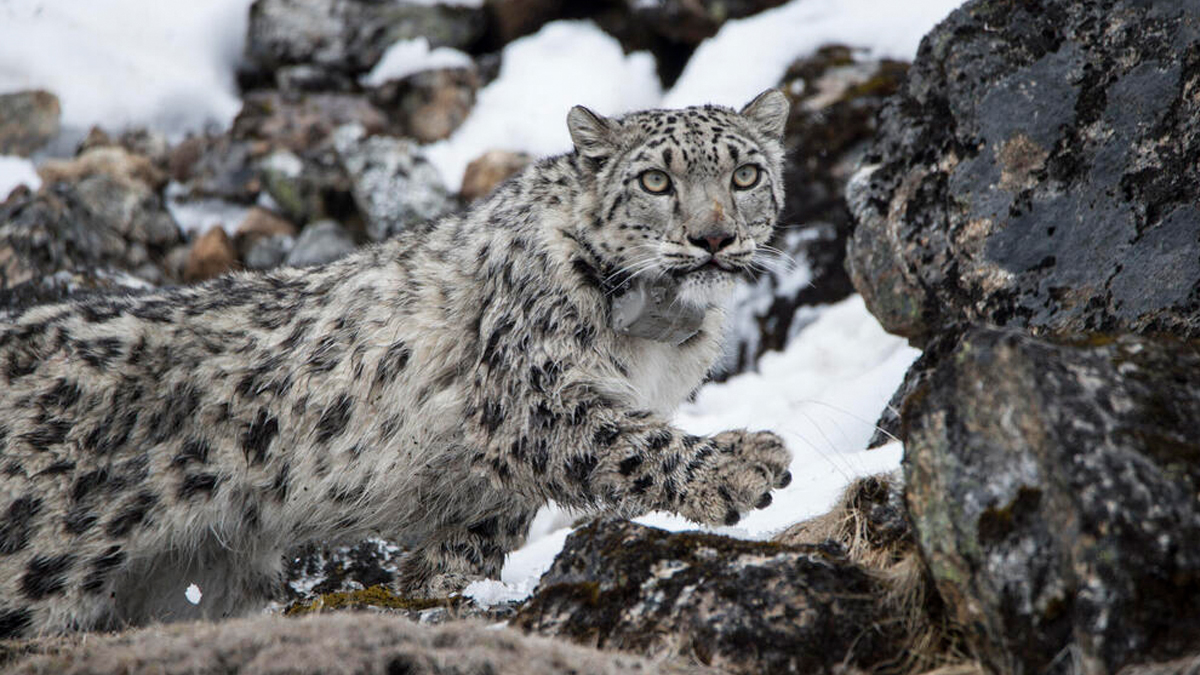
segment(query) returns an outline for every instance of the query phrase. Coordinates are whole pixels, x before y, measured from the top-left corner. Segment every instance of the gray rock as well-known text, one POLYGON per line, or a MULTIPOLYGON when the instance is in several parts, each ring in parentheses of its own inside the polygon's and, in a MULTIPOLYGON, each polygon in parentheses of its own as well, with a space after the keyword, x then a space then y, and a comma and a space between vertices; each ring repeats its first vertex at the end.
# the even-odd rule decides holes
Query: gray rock
POLYGON ((438 69, 422 71, 401 79, 388 81, 371 91, 371 100, 395 120, 403 135, 411 137, 422 143, 429 143, 448 138, 466 118, 473 108, 477 91, 481 85, 479 75, 474 67, 438 69))
POLYGON ((257 239, 249 248, 244 257, 244 264, 248 269, 257 270, 267 270, 286 263, 290 254, 296 246, 296 239, 290 235, 279 234, 257 239))
POLYGON ((325 264, 343 257, 355 249, 355 243, 350 234, 337 222, 330 220, 323 220, 311 224, 304 228, 286 259, 287 265, 299 267, 325 264))
POLYGON ((60 127, 61 108, 58 98, 50 92, 35 90, 4 94, 0 94, 0 155, 13 155, 28 156, 51 141, 59 133, 60 127))
POLYGON ((434 46, 468 48, 482 36, 486 21, 480 8, 402 2, 374 2, 370 0, 256 0, 251 7, 246 54, 253 67, 264 72, 273 72, 280 67, 297 64, 309 64, 327 71, 353 75, 368 71, 379 59, 387 47, 397 40, 424 37, 434 46))
POLYGON ((350 178, 355 201, 366 222, 366 231, 373 241, 381 241, 414 226, 437 218, 454 210, 458 206, 448 193, 437 169, 424 158, 416 144, 407 140, 384 136, 368 136, 360 125, 348 125, 337 129, 334 139, 338 154, 350 178))
POLYGON ((1200 468, 1200 342, 1135 336, 1097 337, 1075 342, 1051 342, 993 328, 969 331, 905 403, 905 469, 909 510, 922 552, 943 599, 952 607, 973 649, 993 673, 1109 673, 1134 663, 1196 653, 1200 628, 1200 468))
POLYGON ((213 623, 173 624, 114 634, 25 641, 0 646, 0 664, 12 675, 114 675, 147 671, 164 675, 316 675, 340 673, 431 675, 555 675, 566 672, 588 675, 714 673, 707 669, 655 663, 635 656, 609 653, 531 636, 479 622, 462 622, 452 626, 426 627, 400 617, 360 614, 338 614, 297 619, 263 616, 213 623))
POLYGON ((671 533, 622 521, 600 521, 575 531, 540 582, 536 594, 521 608, 511 625, 542 634, 560 636, 580 642, 660 657, 683 657, 730 672, 749 673, 776 672, 833 673, 849 666, 870 669, 900 655, 900 622, 881 622, 876 601, 883 589, 880 579, 841 557, 839 546, 833 551, 818 546, 746 541, 699 533, 671 533))
MULTIPOLYGON (((57 182, 46 186, 38 193, 17 190, 0 208, 0 307, 6 307, 30 297, 23 285, 42 287, 42 280, 60 272, 94 277, 103 273, 127 272, 145 274, 156 266, 146 266, 147 262, 161 263, 169 250, 181 240, 180 232, 158 195, 142 183, 103 174, 93 174, 75 182, 57 182)), ((157 275, 147 281, 159 283, 167 279, 157 275)))
POLYGON ((787 0, 658 0, 652 3, 641 0, 625 0, 633 21, 645 24, 649 29, 670 41, 694 46, 714 35, 726 20, 742 18, 782 4, 787 0))
POLYGON ((868 160, 874 166, 857 177, 848 196, 857 224, 849 249, 852 279, 886 329, 921 344, 931 335, 963 321, 1027 327, 1044 332, 1116 331, 1161 332, 1200 337, 1200 216, 1194 189, 1200 179, 1200 100, 1191 94, 1200 84, 1200 4, 1113 0, 1085 3, 1055 0, 1028 7, 976 0, 962 6, 925 38, 904 90, 882 115, 879 138, 868 160))

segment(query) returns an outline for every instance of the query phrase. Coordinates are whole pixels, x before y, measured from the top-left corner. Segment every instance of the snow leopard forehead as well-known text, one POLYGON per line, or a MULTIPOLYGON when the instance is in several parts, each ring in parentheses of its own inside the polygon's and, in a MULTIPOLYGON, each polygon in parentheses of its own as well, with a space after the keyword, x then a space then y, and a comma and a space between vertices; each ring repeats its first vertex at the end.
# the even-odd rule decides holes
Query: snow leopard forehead
POLYGON ((639 163, 651 161, 678 175, 684 174, 697 178, 723 176, 734 167, 747 162, 774 165, 780 160, 771 154, 783 155, 778 139, 768 138, 754 129, 750 121, 734 110, 721 106, 705 105, 673 110, 650 110, 633 113, 618 119, 628 140, 627 153, 615 159, 639 163))

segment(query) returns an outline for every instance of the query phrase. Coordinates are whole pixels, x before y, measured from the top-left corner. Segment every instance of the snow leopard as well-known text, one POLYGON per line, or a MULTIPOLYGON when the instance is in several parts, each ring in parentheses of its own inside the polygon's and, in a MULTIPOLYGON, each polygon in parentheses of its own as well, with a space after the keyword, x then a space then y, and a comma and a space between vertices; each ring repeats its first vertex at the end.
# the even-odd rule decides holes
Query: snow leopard
POLYGON ((469 209, 322 266, 233 273, 198 285, 84 298, 15 312, 0 325, 0 638, 229 616, 260 606, 278 585, 283 552, 307 541, 354 541, 377 535, 416 542, 401 564, 395 587, 413 597, 444 597, 473 580, 498 576, 506 554, 522 544, 536 511, 547 502, 629 518, 660 509, 709 526, 732 524, 790 482, 790 452, 773 432, 738 430, 695 436, 671 425, 672 412, 701 382, 719 354, 725 307, 738 277, 748 273, 771 235, 783 201, 783 134, 789 106, 784 94, 769 89, 740 110, 714 105, 642 111, 609 118, 579 105, 566 116, 573 151, 540 160, 469 209), (612 328, 613 301, 646 280, 671 288, 670 303, 699 317, 684 339, 659 340, 612 328), (203 591, 197 604, 184 591, 193 583, 203 591))

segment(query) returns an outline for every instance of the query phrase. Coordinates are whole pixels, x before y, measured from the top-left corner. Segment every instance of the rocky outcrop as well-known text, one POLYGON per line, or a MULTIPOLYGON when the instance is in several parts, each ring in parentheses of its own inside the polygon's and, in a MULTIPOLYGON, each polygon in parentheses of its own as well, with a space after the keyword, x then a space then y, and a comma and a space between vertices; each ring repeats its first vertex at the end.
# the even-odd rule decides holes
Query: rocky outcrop
POLYGON ((850 268, 855 284, 885 328, 918 344, 954 325, 973 322, 1025 327, 1044 333, 1135 331, 1200 336, 1200 211, 1193 196, 1200 181, 1200 36, 1200 11, 1194 3, 1146 3, 1124 0, 1084 3, 1046 0, 1018 5, 980 0, 967 3, 925 38, 904 90, 886 109, 869 165, 852 183, 848 197, 858 223, 850 243, 850 268))
POLYGON ((0 155, 13 155, 28 156, 45 145, 57 135, 60 127, 61 107, 58 98, 50 92, 35 90, 0 94, 0 155))
POLYGON ((765 254, 765 270, 737 303, 727 354, 720 376, 751 369, 767 350, 781 350, 807 324, 802 308, 837 302, 855 291, 845 270, 846 241, 851 228, 851 217, 844 200, 843 188, 876 131, 876 116, 887 97, 899 89, 907 64, 886 60, 863 60, 848 46, 826 46, 809 56, 796 60, 789 68, 778 88, 788 94, 792 105, 784 139, 788 151, 785 170, 786 203, 780 219, 780 231, 772 245, 779 252, 765 254))
POLYGON ((1182 656, 1200 648, 1200 548, 1200 384, 1200 341, 1161 338, 1097 336, 1083 341, 1050 342, 1007 330, 979 329, 967 333, 905 405, 907 500, 920 544, 941 595, 956 613, 976 653, 997 673, 1106 673, 1136 662, 1182 656))
POLYGON ((845 558, 841 546, 797 545, 746 541, 698 533, 671 533, 622 521, 599 521, 574 532, 550 569, 541 579, 537 592, 521 609, 511 624, 536 633, 561 636, 586 644, 662 657, 686 658, 730 672, 750 673, 767 672, 831 673, 844 666, 869 668, 899 657, 901 628, 897 622, 880 622, 878 598, 884 595, 881 581, 845 558))
MULTIPOLYGON (((306 66, 305 79, 309 81, 325 79, 330 83, 351 83, 353 77, 368 70, 376 64, 387 47, 398 40, 424 37, 435 47, 469 48, 481 38, 486 27, 485 14, 478 8, 420 2, 374 2, 370 0, 256 0, 251 7, 246 53, 250 71, 245 78, 269 79, 279 69, 300 64, 306 66)), ((295 82, 295 72, 289 74, 295 82)))
POLYGON ((348 125, 337 130, 335 143, 339 157, 350 178, 355 201, 366 222, 366 231, 372 240, 381 241, 414 226, 447 214, 457 206, 448 193, 436 168, 428 162, 415 144, 409 140, 385 136, 369 136, 360 125, 348 125))
POLYGON ((435 627, 421 626, 400 617, 344 614, 288 619, 272 615, 214 623, 175 624, 104 636, 33 641, 29 643, 0 645, 0 668, 14 675, 120 675, 133 672, 151 672, 166 675, 212 675, 238 673, 242 675, 356 673, 423 675, 552 675, 567 672, 585 675, 715 673, 707 669, 659 664, 629 654, 607 653, 519 633, 479 622, 435 627))

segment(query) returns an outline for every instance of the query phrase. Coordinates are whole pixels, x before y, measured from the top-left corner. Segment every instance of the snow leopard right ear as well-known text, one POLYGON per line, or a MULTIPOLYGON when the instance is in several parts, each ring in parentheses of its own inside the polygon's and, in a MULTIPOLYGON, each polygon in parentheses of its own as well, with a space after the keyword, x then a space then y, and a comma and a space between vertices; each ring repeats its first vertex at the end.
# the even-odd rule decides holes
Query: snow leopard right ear
POLYGON ((567 126, 576 149, 581 156, 600 162, 613 154, 618 146, 616 124, 611 120, 581 105, 576 105, 569 112, 567 118, 567 126))
POLYGON ((746 117, 763 133, 771 138, 782 140, 790 110, 790 104, 786 96, 780 91, 776 89, 768 89, 757 96, 741 110, 741 114, 746 117))

